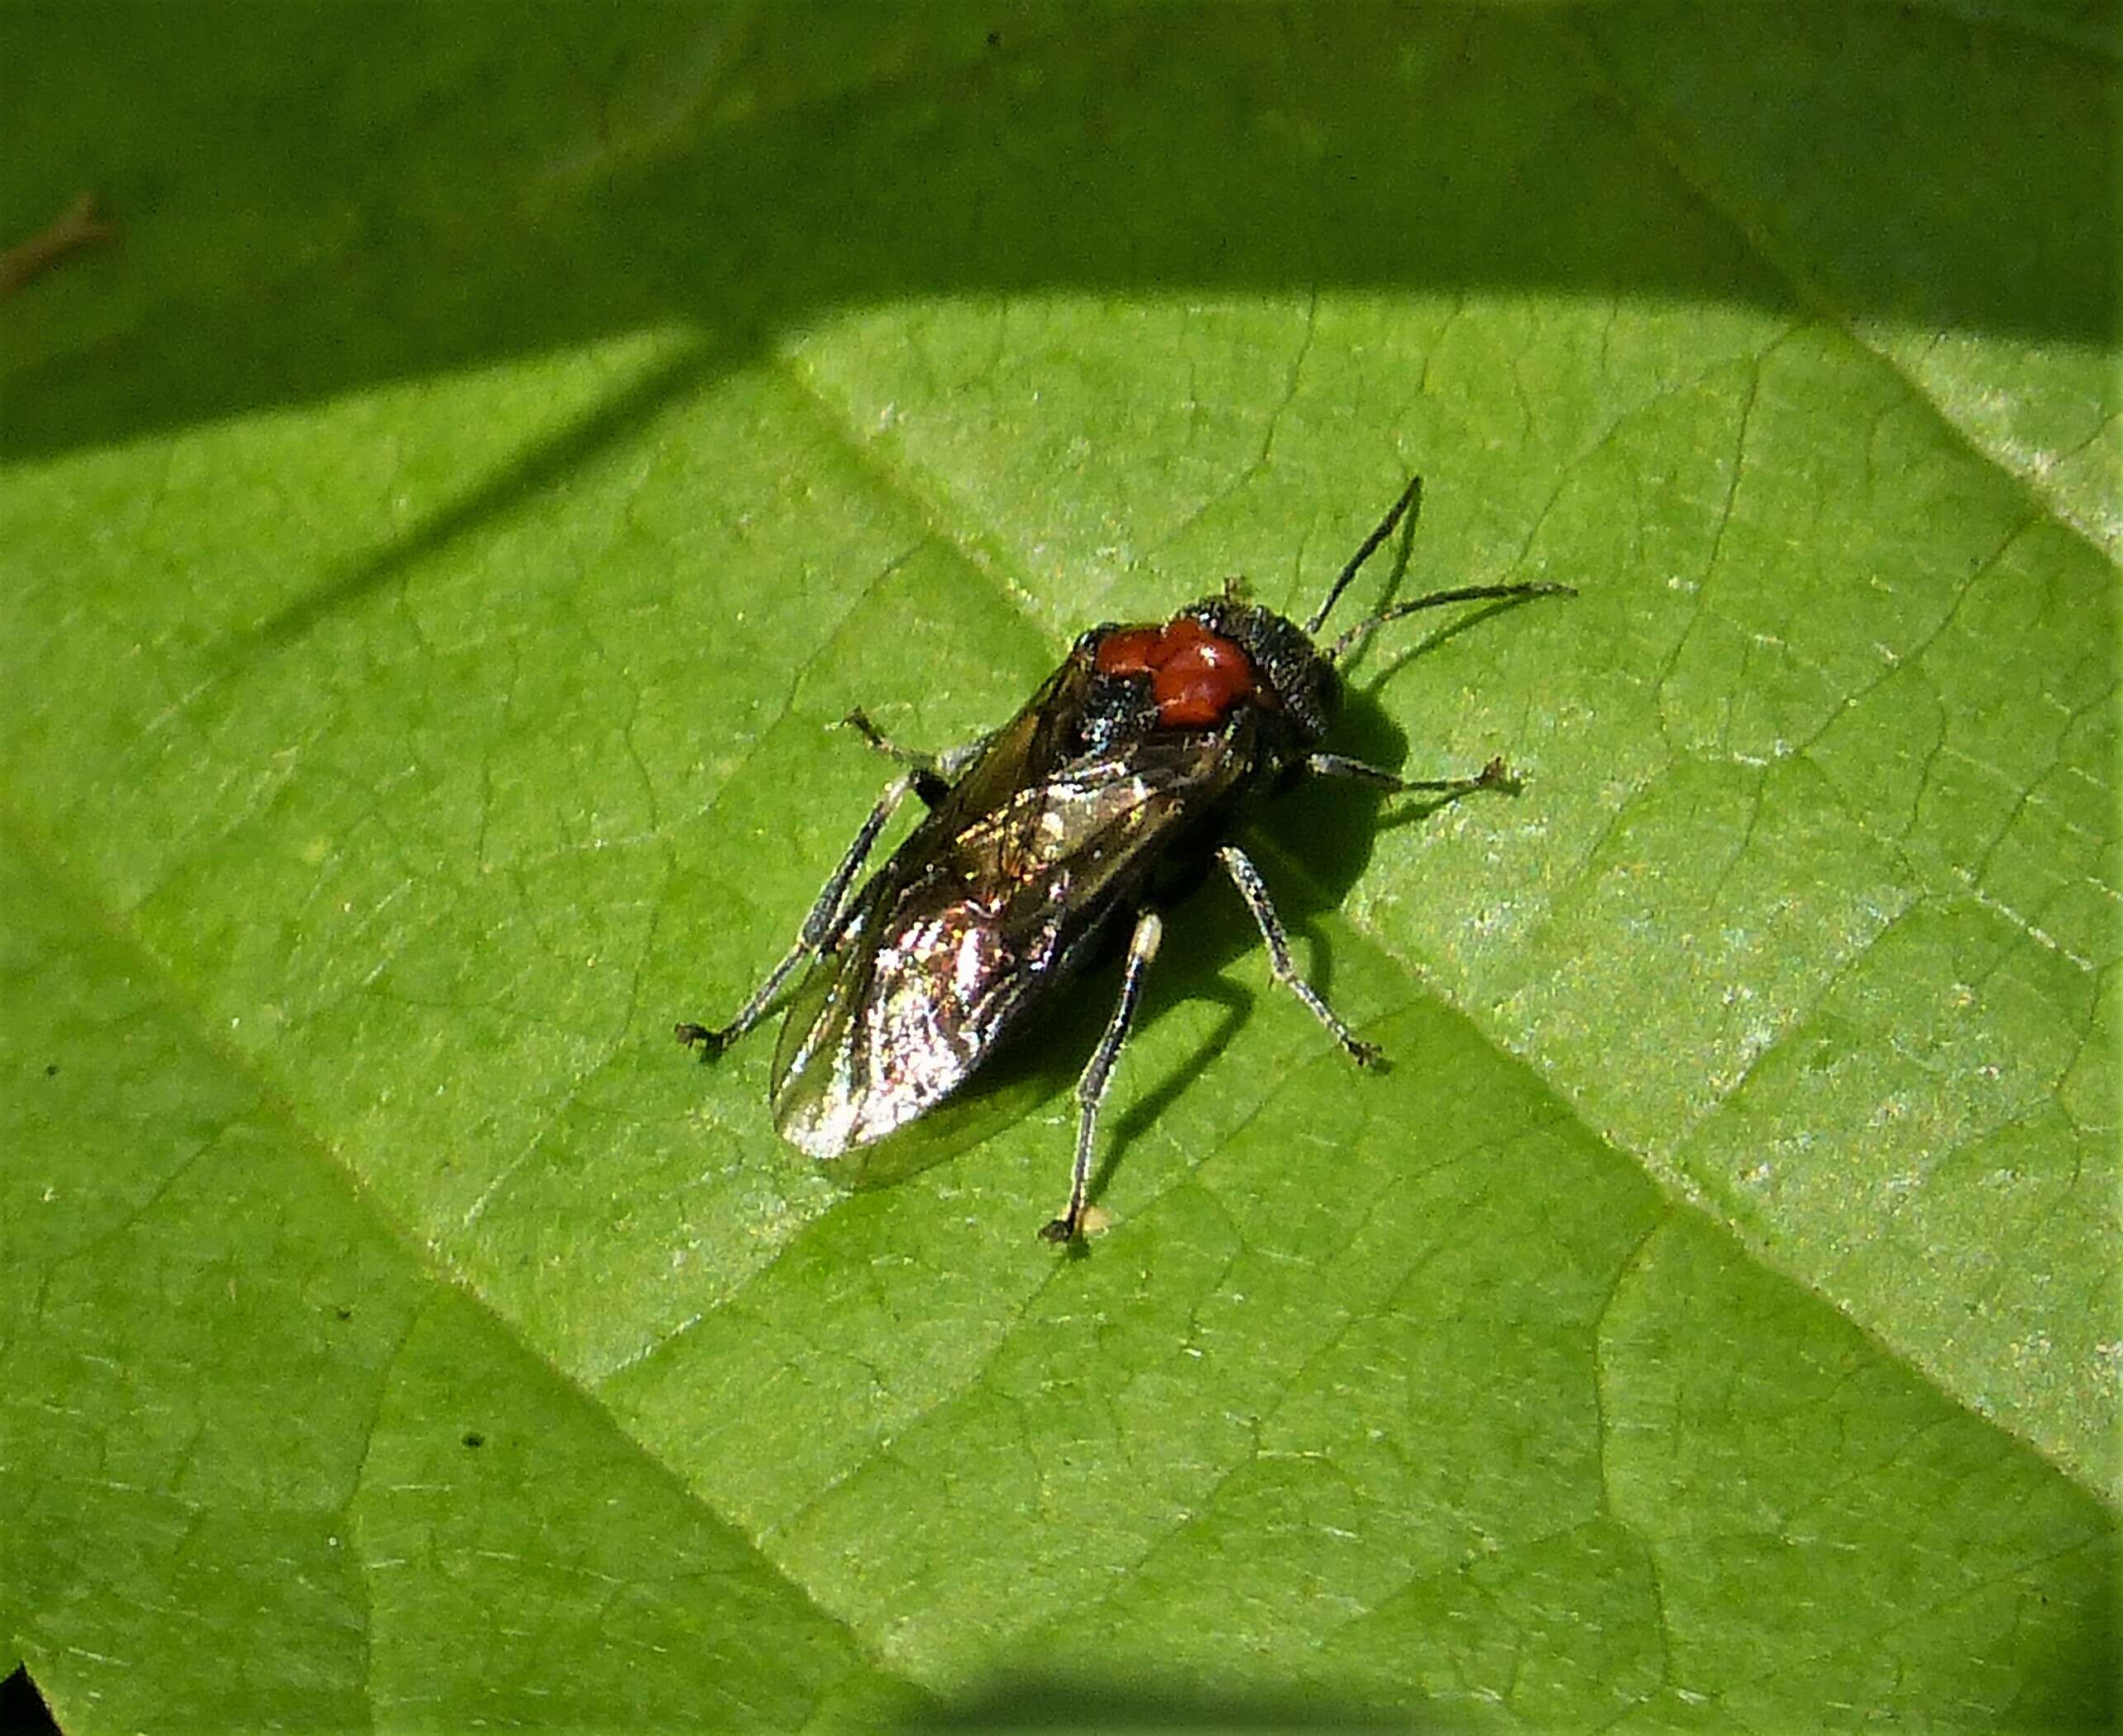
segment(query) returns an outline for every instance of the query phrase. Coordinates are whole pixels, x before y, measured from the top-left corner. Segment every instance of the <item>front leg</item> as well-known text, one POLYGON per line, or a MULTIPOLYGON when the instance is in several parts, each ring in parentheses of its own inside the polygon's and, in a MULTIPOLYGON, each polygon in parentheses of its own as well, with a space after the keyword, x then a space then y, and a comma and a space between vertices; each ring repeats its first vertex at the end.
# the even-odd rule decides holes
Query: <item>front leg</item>
POLYGON ((1498 790, 1516 795, 1522 784, 1500 757, 1490 759, 1476 776, 1447 779, 1411 780, 1387 769, 1336 754, 1315 752, 1304 761, 1305 769, 1313 775, 1367 783, 1394 793, 1424 792, 1438 794, 1448 800, 1480 790, 1498 790))

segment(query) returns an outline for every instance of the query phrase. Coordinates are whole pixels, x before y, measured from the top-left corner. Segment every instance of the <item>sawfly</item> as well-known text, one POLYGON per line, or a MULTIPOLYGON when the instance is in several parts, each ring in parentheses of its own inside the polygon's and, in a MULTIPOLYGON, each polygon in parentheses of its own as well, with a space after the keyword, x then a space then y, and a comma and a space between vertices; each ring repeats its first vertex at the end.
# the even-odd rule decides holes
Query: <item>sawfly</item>
POLYGON ((828 1160, 881 1139, 943 1103, 1119 930, 1128 935, 1117 1002, 1077 1084, 1078 1129, 1067 1204, 1040 1233, 1064 1244, 1081 1232, 1099 1112, 1164 930, 1155 901, 1171 866, 1214 858, 1232 882, 1260 931, 1272 972, 1360 1066, 1378 1059, 1299 973, 1262 875, 1231 836, 1257 799, 1303 777, 1355 780, 1384 791, 1453 796, 1514 785, 1500 758, 1470 777, 1420 780, 1321 749, 1340 701, 1339 658, 1374 629, 1432 607, 1576 594, 1559 583, 1485 584, 1441 591, 1382 608, 1323 645, 1317 642, 1331 610, 1369 557, 1420 509, 1418 476, 1345 564, 1304 625, 1227 593, 1194 603, 1162 623, 1097 625, 1080 635, 1063 662, 1007 725, 954 752, 930 757, 894 748, 857 711, 848 720, 901 764, 813 904, 792 946, 727 1026, 677 1025, 677 1039, 712 1057, 760 1022, 798 968, 811 961, 786 1019, 772 1072, 771 1104, 780 1133, 808 1155, 828 1160), (854 882, 890 819, 911 794, 930 810, 875 875, 854 882))

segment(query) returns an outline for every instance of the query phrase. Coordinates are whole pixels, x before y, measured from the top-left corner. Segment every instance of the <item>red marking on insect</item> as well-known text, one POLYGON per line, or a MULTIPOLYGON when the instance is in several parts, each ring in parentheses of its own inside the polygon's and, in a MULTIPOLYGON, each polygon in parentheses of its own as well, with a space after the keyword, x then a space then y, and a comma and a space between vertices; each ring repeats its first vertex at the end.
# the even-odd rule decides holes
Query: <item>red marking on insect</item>
POLYGON ((1169 727, 1201 727, 1219 722, 1235 705, 1255 696, 1257 681, 1252 661, 1240 644, 1213 632, 1192 615, 1181 614, 1164 625, 1124 629, 1108 634, 1098 645, 1096 661, 1100 672, 1111 675, 1150 674, 1160 724, 1169 727))

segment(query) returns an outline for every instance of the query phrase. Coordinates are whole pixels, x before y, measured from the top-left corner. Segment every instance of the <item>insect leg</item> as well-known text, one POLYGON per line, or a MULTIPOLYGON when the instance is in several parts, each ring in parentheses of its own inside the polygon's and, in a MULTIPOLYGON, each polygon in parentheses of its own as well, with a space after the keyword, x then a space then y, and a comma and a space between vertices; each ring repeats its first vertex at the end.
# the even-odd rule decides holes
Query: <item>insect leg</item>
POLYGON ((1131 940, 1119 998, 1104 1032, 1076 1087, 1080 1115, 1069 1197, 1064 1212, 1042 1227, 1041 1236, 1050 1241, 1064 1244, 1076 1236, 1084 1208, 1098 1110, 1109 1083, 1111 1074, 1131 1025, 1146 968, 1157 952, 1162 933, 1161 920, 1155 912, 1145 910, 1139 913, 1131 940))
POLYGON ((915 787, 918 774, 911 771, 894 779, 877 801, 806 917, 796 940, 729 1024, 716 1029, 686 1022, 674 1027, 679 1042, 699 1045, 703 1060, 718 1054, 760 1021, 791 974, 808 958, 835 940, 844 917, 849 886, 894 812, 915 787))
POLYGON ((1272 973, 1277 981, 1293 992, 1336 1039, 1359 1065, 1370 1065, 1381 1057, 1377 1047, 1358 1040, 1297 969, 1290 954, 1287 936, 1260 873, 1249 858, 1235 845, 1222 846, 1216 855, 1244 898, 1260 929, 1269 953, 1272 973))
POLYGON ((1337 754, 1317 753, 1308 756, 1304 768, 1313 775, 1366 782, 1394 793, 1420 791, 1437 793, 1450 798, 1479 790, 1497 789, 1515 793, 1520 783, 1500 758, 1491 758, 1476 776, 1455 778, 1423 780, 1408 779, 1391 771, 1337 754))
POLYGON ((913 772, 915 791, 929 806, 935 807, 959 772, 984 749, 992 736, 986 734, 937 755, 906 748, 888 738, 859 707, 849 711, 842 722, 858 733, 873 748, 913 772))

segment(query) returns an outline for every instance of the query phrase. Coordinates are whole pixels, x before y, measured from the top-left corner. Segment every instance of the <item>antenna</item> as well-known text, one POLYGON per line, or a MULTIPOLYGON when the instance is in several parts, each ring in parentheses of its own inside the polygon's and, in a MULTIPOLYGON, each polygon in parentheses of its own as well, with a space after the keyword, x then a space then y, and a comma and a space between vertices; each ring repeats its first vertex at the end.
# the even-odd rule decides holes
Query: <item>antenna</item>
POLYGON ((1575 586, 1553 582, 1531 582, 1515 584, 1461 587, 1435 592, 1386 608, 1356 624, 1325 648, 1323 655, 1332 662, 1359 638, 1373 629, 1431 607, 1468 601, 1524 599, 1547 595, 1576 596, 1578 593, 1575 586))
POLYGON ((1391 537, 1403 517, 1412 514, 1419 518, 1423 481, 1419 475, 1411 477, 1399 497, 1341 570, 1303 629, 1308 637, 1317 637, 1337 599, 1373 552, 1391 537))

